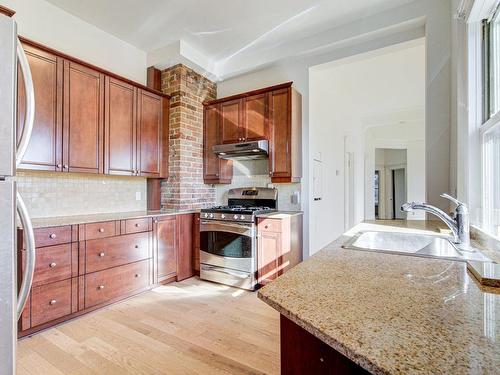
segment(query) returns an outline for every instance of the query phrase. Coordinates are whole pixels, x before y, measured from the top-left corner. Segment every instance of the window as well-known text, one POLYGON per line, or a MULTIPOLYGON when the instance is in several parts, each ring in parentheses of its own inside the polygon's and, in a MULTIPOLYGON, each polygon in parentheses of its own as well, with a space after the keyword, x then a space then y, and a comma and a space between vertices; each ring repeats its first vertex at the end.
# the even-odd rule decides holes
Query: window
POLYGON ((482 202, 481 227, 490 234, 500 237, 500 11, 498 6, 488 19, 483 21, 483 92, 484 120, 479 129, 480 134, 482 169, 482 202))

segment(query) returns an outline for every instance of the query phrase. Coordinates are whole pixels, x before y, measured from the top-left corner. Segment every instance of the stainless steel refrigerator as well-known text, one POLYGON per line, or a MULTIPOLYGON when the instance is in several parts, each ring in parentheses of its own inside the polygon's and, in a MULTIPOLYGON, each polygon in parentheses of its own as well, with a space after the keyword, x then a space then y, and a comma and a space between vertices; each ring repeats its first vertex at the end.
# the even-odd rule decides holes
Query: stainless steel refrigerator
POLYGON ((16 188, 16 167, 20 162, 28 145, 33 126, 35 105, 35 99, 31 75, 26 57, 17 37, 17 29, 15 21, 10 17, 0 14, 0 371, 1 375, 15 374, 17 333, 17 322, 29 294, 33 277, 35 257, 35 246, 32 226, 23 201, 16 188), (26 92, 26 114, 22 134, 16 135, 17 103, 17 78, 18 64, 24 79, 26 92), (27 259, 24 268, 22 281, 18 287, 16 268, 16 254, 17 246, 16 242, 18 221, 17 216, 23 230, 27 259))

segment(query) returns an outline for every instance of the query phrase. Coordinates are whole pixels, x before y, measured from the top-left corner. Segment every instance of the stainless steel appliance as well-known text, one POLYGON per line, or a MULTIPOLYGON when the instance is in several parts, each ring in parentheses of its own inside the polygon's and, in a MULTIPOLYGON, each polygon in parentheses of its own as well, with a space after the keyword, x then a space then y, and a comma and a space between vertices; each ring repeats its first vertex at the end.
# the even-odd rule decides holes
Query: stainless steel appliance
POLYGON ((215 154, 222 159, 234 159, 238 160, 259 159, 266 158, 268 157, 269 147, 267 140, 257 140, 259 141, 254 141, 242 143, 238 143, 215 145, 212 149, 215 154))
POLYGON ((277 210, 277 190, 269 188, 254 188, 241 188, 228 190, 228 206, 218 206, 201 210, 200 235, 200 277, 203 279, 251 290, 257 285, 257 249, 256 226, 256 214, 277 210))
POLYGON ((15 178, 16 166, 20 164, 29 142, 33 126, 34 116, 34 95, 31 75, 26 57, 17 36, 16 24, 13 19, 0 13, 0 172, 0 333, 0 375, 15 374, 15 357, 17 337, 17 321, 25 305, 31 286, 35 263, 35 247, 32 226, 21 196, 17 193, 15 178), (16 210, 24 230, 27 260, 22 282, 18 290, 16 271, 16 232, 17 228, 16 210), (17 93, 17 68, 19 62, 25 83, 26 99, 26 108, 25 121, 22 134, 17 138, 16 131, 17 93))

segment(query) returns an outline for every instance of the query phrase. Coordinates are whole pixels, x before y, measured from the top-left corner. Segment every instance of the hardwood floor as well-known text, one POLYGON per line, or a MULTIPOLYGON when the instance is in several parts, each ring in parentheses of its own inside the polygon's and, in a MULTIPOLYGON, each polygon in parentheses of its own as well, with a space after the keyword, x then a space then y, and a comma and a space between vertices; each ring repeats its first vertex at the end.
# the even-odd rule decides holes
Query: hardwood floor
POLYGON ((148 292, 19 341, 18 346, 18 375, 107 374, 279 374, 279 314, 258 299, 254 293, 202 281, 196 277, 184 281, 160 287, 148 292))

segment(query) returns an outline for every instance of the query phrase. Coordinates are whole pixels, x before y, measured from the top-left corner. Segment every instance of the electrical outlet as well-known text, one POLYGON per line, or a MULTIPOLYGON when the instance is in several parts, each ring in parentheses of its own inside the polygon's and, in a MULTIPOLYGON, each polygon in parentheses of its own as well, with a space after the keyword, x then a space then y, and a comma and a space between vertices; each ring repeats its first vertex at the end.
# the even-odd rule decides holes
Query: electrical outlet
POLYGON ((141 196, 141 192, 139 191, 135 193, 136 199, 136 201, 140 201, 142 198, 141 196))

